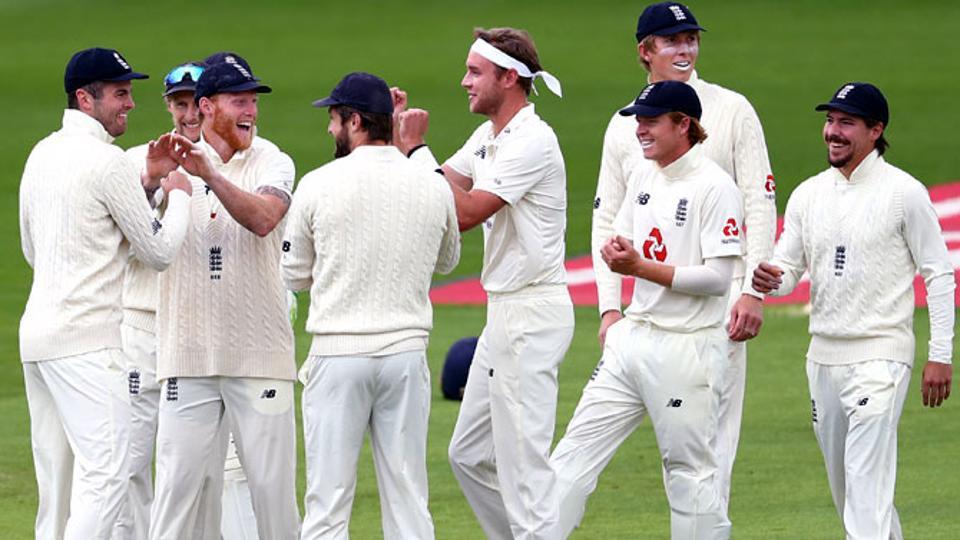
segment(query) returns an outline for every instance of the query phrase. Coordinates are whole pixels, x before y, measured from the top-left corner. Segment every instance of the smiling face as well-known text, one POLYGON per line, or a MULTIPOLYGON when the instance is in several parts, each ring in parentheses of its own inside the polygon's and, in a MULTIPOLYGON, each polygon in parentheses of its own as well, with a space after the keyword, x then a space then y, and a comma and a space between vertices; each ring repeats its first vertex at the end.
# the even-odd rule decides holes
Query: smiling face
POLYGON ((466 62, 467 71, 461 82, 461 86, 467 91, 470 111, 475 114, 492 115, 501 107, 504 98, 502 85, 504 73, 494 64, 482 56, 474 52, 469 52, 466 62))
POLYGON ((199 141, 201 128, 200 120, 199 109, 194 100, 194 93, 190 91, 184 91, 171 94, 165 98, 168 112, 170 112, 175 130, 179 134, 195 142, 199 141))
POLYGON ((637 126, 636 134, 644 154, 645 158, 657 162, 659 166, 665 167, 686 153, 690 148, 690 143, 687 136, 687 131, 690 125, 689 117, 685 117, 679 122, 675 122, 667 113, 653 117, 646 117, 636 116, 637 126))
POLYGON ((200 109, 204 116, 204 126, 209 125, 213 134, 221 139, 234 151, 241 151, 249 148, 252 143, 258 111, 257 105, 258 97, 255 91, 234 93, 221 93, 208 98, 202 98, 200 102, 200 109))
POLYGON ((690 30, 666 36, 652 36, 639 44, 638 49, 639 54, 650 74, 650 82, 656 82, 664 80, 673 80, 683 82, 687 82, 694 71, 699 52, 699 30, 690 30))
POLYGON ((828 161, 830 165, 839 169, 848 178, 860 163, 875 147, 876 140, 883 134, 883 123, 878 123, 869 128, 863 118, 834 109, 828 111, 823 129, 823 135, 828 151, 828 161))
POLYGON ((127 131, 127 120, 128 112, 134 108, 135 104, 132 97, 132 88, 130 80, 120 82, 104 82, 99 97, 95 98, 84 90, 77 91, 81 109, 89 115, 99 121, 107 132, 113 137, 118 137, 127 131), (81 91, 85 96, 80 96, 81 91))

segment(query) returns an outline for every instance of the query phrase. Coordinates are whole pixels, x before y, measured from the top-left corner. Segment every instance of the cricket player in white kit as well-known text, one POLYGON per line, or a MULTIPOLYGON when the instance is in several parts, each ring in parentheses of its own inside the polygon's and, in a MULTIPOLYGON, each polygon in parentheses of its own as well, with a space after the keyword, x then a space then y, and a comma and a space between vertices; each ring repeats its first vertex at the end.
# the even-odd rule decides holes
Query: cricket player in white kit
MULTIPOLYGON (((775 188, 761 124, 751 104, 740 94, 700 79, 695 69, 699 52, 701 28, 690 9, 676 1, 649 5, 639 17, 636 34, 639 59, 648 72, 648 83, 666 80, 686 82, 696 90, 703 109, 702 124, 710 136, 701 146, 704 154, 723 168, 737 183, 744 205, 744 259, 735 265, 727 314, 729 360, 720 384, 720 422, 715 445, 718 457, 720 492, 726 503, 729 497, 731 474, 738 445, 746 378, 746 340, 756 336, 762 322, 762 296, 742 281, 760 261, 765 260, 772 254, 776 225, 775 188)), ((621 318, 621 277, 610 271, 601 259, 600 249, 613 233, 613 221, 624 200, 629 176, 636 167, 653 167, 645 160, 635 135, 635 123, 632 118, 614 114, 605 133, 593 216, 591 250, 596 276, 601 322, 599 335, 601 343, 609 326, 621 318)))
MULTIPOLYGON (((63 127, 38 143, 27 160, 20 187, 20 224, 23 253, 35 276, 20 328, 20 347, 30 414, 33 451, 39 493, 36 538, 109 539, 127 493, 127 468, 130 410, 121 335, 121 301, 123 270, 130 250, 145 264, 160 271, 175 257, 188 227, 190 183, 175 172, 162 182, 170 204, 163 222, 155 218, 136 167, 112 141, 126 131, 128 112, 134 108, 130 80, 148 78, 134 71, 116 50, 96 48, 77 52, 67 65, 65 76, 68 107, 63 116, 63 127)), ((150 144, 154 147, 170 144, 169 136, 150 144)))
MULTIPOLYGON (((131 402, 130 467, 130 483, 127 501, 113 536, 118 539, 142 539, 148 536, 150 511, 154 495, 153 478, 153 465, 161 387, 156 377, 156 310, 159 273, 131 256, 124 275, 123 288, 123 349, 128 361, 128 388, 131 402)), ((201 536, 212 537, 220 527, 223 538, 239 539, 257 539, 256 522, 245 477, 236 457, 235 447, 231 441, 228 447, 228 457, 224 477, 222 518, 202 512, 209 519, 199 524, 201 536)), ((176 66, 164 78, 164 101, 173 122, 173 131, 197 143, 201 135, 199 109, 194 99, 195 85, 207 62, 217 57, 211 56, 203 63, 190 62, 176 66)), ((143 144, 127 150, 126 154, 135 165, 145 167, 149 144, 143 144)), ((225 465, 217 462, 217 452, 212 452, 211 466, 215 475, 225 465)), ((221 495, 209 489, 204 491, 213 502, 221 495)))
POLYGON ((156 496, 151 517, 150 538, 188 538, 196 522, 206 522, 199 512, 220 516, 219 497, 212 504, 204 489, 219 495, 221 475, 211 484, 208 454, 218 452, 221 465, 226 449, 227 428, 233 433, 239 457, 247 476, 260 539, 286 539, 298 537, 299 521, 295 490, 296 457, 293 382, 296 373, 292 333, 279 267, 282 221, 288 207, 294 176, 293 161, 270 142, 255 136, 258 94, 271 91, 243 64, 235 59, 206 67, 196 85, 195 99, 202 114, 201 139, 197 144, 177 134, 173 159, 190 174, 196 191, 190 205, 194 221, 177 261, 160 276, 158 315, 158 379, 162 381, 157 448, 156 496))
MULTIPOLYGON (((441 168, 453 190, 461 231, 483 224, 484 258, 481 282, 488 295, 487 321, 476 350, 449 450, 450 463, 465 495, 488 538, 556 539, 558 523, 554 473, 548 461, 554 430, 558 384, 557 371, 573 336, 574 318, 564 267, 566 211, 566 177, 563 157, 554 131, 536 115, 528 97, 535 78, 542 78, 550 90, 560 96, 560 81, 541 69, 535 46, 526 32, 506 28, 477 31, 466 62, 467 72, 461 83, 468 93, 470 111, 489 118, 441 168)), ((427 158, 428 150, 417 148, 425 129, 425 111, 407 111, 401 114, 402 147, 415 149, 413 159, 427 158)))
POLYGON ((936 408, 949 396, 952 379, 952 351, 955 277, 937 217, 925 187, 907 173, 887 163, 882 156, 888 146, 883 134, 889 123, 889 108, 881 91, 870 83, 853 82, 842 85, 828 102, 815 109, 827 111, 823 132, 831 168, 803 182, 791 195, 787 205, 784 228, 771 262, 761 264, 753 275, 753 286, 762 293, 789 294, 805 272, 809 272, 811 289, 810 341, 806 364, 812 408, 813 428, 825 460, 830 488, 848 540, 903 539, 894 499, 897 458, 897 427, 907 392, 915 353, 913 280, 918 270, 925 280, 931 330, 928 359, 922 373, 922 403, 936 408))
POLYGON ((623 441, 648 414, 653 424, 664 467, 664 482, 671 511, 671 537, 675 539, 709 539, 730 537, 730 523, 719 491, 717 455, 712 443, 716 435, 720 388, 726 356, 726 338, 721 327, 730 280, 741 251, 742 206, 739 193, 730 176, 706 156, 699 143, 706 137, 697 120, 701 115, 701 105, 693 88, 678 81, 663 81, 646 86, 633 104, 619 114, 636 118, 637 134, 644 156, 656 165, 636 169, 631 177, 626 198, 615 224, 616 233, 602 248, 602 256, 612 271, 635 278, 635 291, 625 318, 610 328, 605 341, 603 355, 551 460, 557 475, 560 501, 561 539, 567 537, 583 516, 587 496, 595 489, 598 477, 623 441))
POLYGON ((449 273, 459 260, 460 238, 453 196, 443 177, 410 161, 392 143, 394 105, 389 87, 382 79, 367 73, 351 73, 341 80, 329 97, 314 102, 315 107, 330 107, 329 133, 336 139, 336 160, 304 176, 293 201, 283 242, 282 274, 288 288, 311 291, 310 315, 305 328, 314 336, 309 355, 302 368, 304 430, 308 478, 302 539, 347 539, 356 479, 357 462, 366 432, 370 433, 380 495, 384 539, 433 539, 434 529, 428 506, 426 455, 430 394, 426 349, 432 322, 429 288, 434 272, 449 273))

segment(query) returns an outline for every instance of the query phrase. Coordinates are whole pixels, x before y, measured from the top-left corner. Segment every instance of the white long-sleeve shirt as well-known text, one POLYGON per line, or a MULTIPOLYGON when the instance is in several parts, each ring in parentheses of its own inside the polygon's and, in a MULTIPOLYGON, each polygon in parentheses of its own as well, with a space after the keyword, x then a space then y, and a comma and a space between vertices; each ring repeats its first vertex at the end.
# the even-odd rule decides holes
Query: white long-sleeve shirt
POLYGON ((188 196, 178 189, 171 193, 168 211, 162 222, 156 218, 147 200, 138 171, 97 120, 77 110, 65 110, 63 118, 63 128, 37 143, 26 162, 20 188, 20 223, 23 254, 34 271, 32 288, 20 326, 21 358, 26 362, 66 357, 109 348, 120 348, 121 296, 122 276, 130 248, 139 260, 159 270, 165 268, 178 252, 188 224, 188 196))
POLYGON ((951 363, 954 317, 954 273, 936 215, 926 188, 909 174, 889 164, 874 151, 866 157, 847 179, 835 168, 828 169, 802 183, 792 194, 787 204, 785 226, 771 262, 785 271, 777 295, 789 294, 806 270, 810 273, 812 310, 808 327, 812 336, 807 359, 821 364, 846 364, 875 359, 886 359, 912 365, 915 346, 913 327, 914 299, 913 282, 917 269, 926 281, 931 327, 929 359, 936 362, 951 363))
MULTIPOLYGON (((744 212, 744 262, 736 265, 733 278, 751 275, 758 262, 765 260, 772 254, 776 228, 775 187, 761 125, 756 113, 744 96, 720 86, 702 81, 695 72, 688 82, 696 91, 703 109, 701 122, 709 137, 702 144, 704 156, 714 161, 734 179, 742 195, 744 212)), ((652 163, 644 159, 636 134, 636 117, 614 114, 605 133, 592 222, 591 251, 596 278, 600 313, 621 308, 621 276, 610 271, 600 256, 600 247, 614 234, 613 221, 623 202, 631 171, 638 167, 653 167, 652 163)), ((741 292, 761 296, 749 286, 748 279, 741 292)))
POLYGON ((433 321, 428 289, 434 272, 448 273, 459 261, 460 239, 453 194, 443 177, 408 160, 395 147, 366 145, 303 176, 293 200, 284 236, 281 272, 286 285, 293 290, 310 289, 311 302, 306 329, 314 335, 310 354, 320 356, 360 355, 375 356, 425 349, 433 321))
MULTIPOLYGON (((122 300, 124 324, 153 333, 155 332, 155 318, 157 301, 158 271, 145 264, 134 256, 130 256, 124 274, 122 300)), ((126 155, 138 169, 143 170, 149 145, 143 144, 126 150, 126 155)))

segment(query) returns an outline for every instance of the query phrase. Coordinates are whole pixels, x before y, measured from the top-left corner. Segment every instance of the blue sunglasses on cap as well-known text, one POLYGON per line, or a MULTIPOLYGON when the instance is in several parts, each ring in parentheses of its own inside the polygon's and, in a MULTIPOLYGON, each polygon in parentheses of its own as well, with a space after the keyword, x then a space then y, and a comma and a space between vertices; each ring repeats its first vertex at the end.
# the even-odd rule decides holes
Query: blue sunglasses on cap
POLYGON ((203 66, 192 64, 185 64, 172 69, 166 76, 164 80, 167 85, 174 85, 182 83, 188 76, 194 83, 198 81, 200 76, 205 69, 203 66))

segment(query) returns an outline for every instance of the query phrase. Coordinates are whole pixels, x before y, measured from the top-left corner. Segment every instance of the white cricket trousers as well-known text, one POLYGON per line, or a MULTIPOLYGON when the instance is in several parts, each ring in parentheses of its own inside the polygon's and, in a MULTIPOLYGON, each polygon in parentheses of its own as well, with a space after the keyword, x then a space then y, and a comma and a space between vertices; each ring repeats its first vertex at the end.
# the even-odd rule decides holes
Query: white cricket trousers
MULTIPOLYGON (((732 473, 738 447, 743 413, 747 368, 747 343, 727 340, 727 362, 722 363, 717 385, 719 397, 718 426, 713 445, 717 462, 717 489, 725 507, 729 509, 732 473)), ((730 314, 734 304, 740 299, 743 278, 733 279, 729 295, 723 326, 727 330, 730 320, 730 314)))
POLYGON ((304 523, 301 538, 305 540, 349 539, 348 530, 355 490, 357 465, 365 434, 369 429, 381 506, 383 537, 388 540, 410 539, 429 540, 434 538, 434 528, 428 508, 428 489, 426 459, 427 433, 430 404, 430 379, 425 352, 421 350, 376 357, 310 356, 301 370, 301 381, 305 384, 302 399, 307 474, 304 523))
POLYGON ((845 365, 826 365, 808 361, 806 366, 811 397, 813 428, 824 458, 833 501, 843 523, 847 538, 851 540, 903 539, 902 533, 894 502, 897 461, 897 429, 909 385, 911 368, 906 364, 884 360, 874 360, 845 365))
POLYGON ((726 337, 719 327, 681 334, 623 318, 608 330, 603 355, 584 391, 565 434, 554 451, 550 462, 556 470, 561 526, 559 538, 566 538, 581 521, 588 496, 594 491, 599 476, 623 441, 632 433, 646 415, 650 417, 662 459, 666 492, 671 511, 671 539, 725 539, 730 537, 731 526, 718 492, 716 458, 711 444, 717 429, 718 392, 717 387, 727 355, 726 337))
POLYGON ((25 387, 31 421, 31 439, 39 496, 35 532, 38 539, 90 540, 109 539, 127 491, 127 464, 130 406, 128 398, 124 355, 119 349, 107 349, 69 357, 23 364, 25 387))
POLYGON ((147 538, 151 505, 154 493, 152 467, 157 426, 160 386, 156 379, 156 337, 154 333, 123 323, 121 330, 123 351, 127 361, 127 388, 131 406, 128 469, 128 494, 114 532, 114 540, 138 540, 147 538))
POLYGON ((229 377, 180 377, 168 379, 162 382, 157 441, 156 493, 151 515, 150 539, 196 539, 198 530, 209 530, 211 520, 219 520, 221 510, 218 496, 221 492, 228 431, 233 434, 239 457, 247 476, 260 539, 295 539, 299 533, 299 517, 295 493, 296 451, 293 382, 273 379, 229 377), (216 462, 216 471, 210 464, 216 462))
POLYGON ((449 457, 454 474, 488 539, 558 539, 558 508, 555 487, 555 474, 548 461, 554 432, 558 385, 558 368, 570 344, 574 329, 574 313, 566 286, 531 286, 514 293, 489 295, 487 319, 475 352, 458 418, 449 448, 449 457))
MULTIPOLYGON (((160 397, 160 385, 156 378, 156 337, 154 333, 124 323, 121 327, 124 353, 127 361, 127 377, 131 411, 128 466, 129 470, 128 494, 113 535, 114 540, 142 540, 148 537, 150 514, 154 495, 153 469, 160 397)), ((210 491, 218 484, 214 479, 204 493, 209 495, 208 501, 201 500, 199 515, 207 519, 197 525, 197 536, 214 538, 219 530, 223 538, 231 540, 257 540, 257 528, 246 478, 241 467, 231 438, 227 451, 226 464, 217 460, 218 452, 211 452, 211 479, 217 478, 220 469, 224 469, 222 512, 222 520, 206 511, 206 504, 218 505, 219 491, 210 491)))

